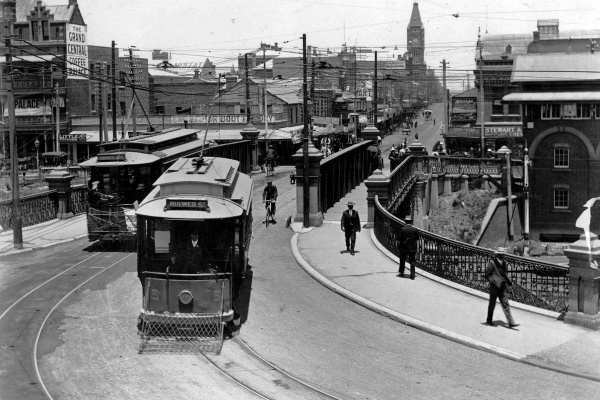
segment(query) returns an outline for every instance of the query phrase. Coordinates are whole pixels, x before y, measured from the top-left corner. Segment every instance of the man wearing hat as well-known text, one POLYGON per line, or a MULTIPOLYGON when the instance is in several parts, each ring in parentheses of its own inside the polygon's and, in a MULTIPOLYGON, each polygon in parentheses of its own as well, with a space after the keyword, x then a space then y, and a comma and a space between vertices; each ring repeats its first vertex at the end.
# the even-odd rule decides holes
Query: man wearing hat
POLYGON ((353 210, 354 203, 351 201, 347 202, 348 209, 343 212, 341 220, 341 230, 345 232, 345 238, 347 251, 354 255, 354 251, 356 239, 356 231, 361 232, 360 220, 359 215, 357 211, 353 210))
POLYGON ((507 275, 506 262, 504 258, 506 252, 505 248, 499 247, 494 253, 494 258, 490 260, 486 269, 485 275, 490 284, 490 293, 487 318, 486 321, 487 325, 494 326, 493 319, 493 315, 497 298, 499 300, 509 324, 509 328, 513 328, 519 326, 513 319, 506 294, 507 287, 511 288, 512 284, 507 275))
POLYGON ((400 244, 399 248, 400 252, 399 263, 399 272, 398 276, 404 278, 405 264, 407 257, 410 263, 410 279, 415 280, 415 269, 418 235, 418 231, 412 224, 412 220, 408 218, 405 221, 406 225, 400 229, 400 239, 399 237, 400 244))
POLYGON ((89 191, 88 192, 88 201, 90 205, 97 206, 99 202, 103 199, 103 196, 101 192, 100 192, 98 188, 99 184, 99 181, 93 181, 92 183, 91 179, 88 184, 89 191))

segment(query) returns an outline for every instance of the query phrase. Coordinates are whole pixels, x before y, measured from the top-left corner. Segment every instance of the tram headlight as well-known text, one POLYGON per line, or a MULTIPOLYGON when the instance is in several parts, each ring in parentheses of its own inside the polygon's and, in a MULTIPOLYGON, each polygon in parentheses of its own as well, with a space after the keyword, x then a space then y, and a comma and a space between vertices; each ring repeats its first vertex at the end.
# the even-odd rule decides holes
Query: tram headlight
POLYGON ((191 304, 193 300, 193 296, 191 292, 188 290, 184 290, 179 293, 178 297, 181 303, 186 305, 191 304))

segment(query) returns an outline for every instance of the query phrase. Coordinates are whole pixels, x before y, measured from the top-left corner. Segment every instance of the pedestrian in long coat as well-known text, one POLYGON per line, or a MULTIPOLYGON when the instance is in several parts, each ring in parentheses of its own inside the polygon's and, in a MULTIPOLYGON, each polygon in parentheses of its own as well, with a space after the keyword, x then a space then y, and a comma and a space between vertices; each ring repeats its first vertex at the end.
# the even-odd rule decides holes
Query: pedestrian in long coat
POLYGON ((486 321, 487 325, 494 326, 493 319, 493 315, 497 298, 499 300, 510 327, 511 328, 519 326, 514 320, 512 316, 508 300, 506 293, 507 289, 511 290, 512 283, 507 274, 506 262, 504 258, 505 254, 504 248, 500 248, 494 252, 494 258, 490 260, 486 269, 485 275, 490 285, 490 294, 488 308, 488 312, 486 321))
POLYGON ((353 210, 354 204, 351 200, 347 205, 348 209, 343 212, 341 220, 341 230, 345 232, 345 239, 347 251, 354 255, 355 251, 356 236, 356 232, 360 232, 361 230, 359 214, 356 210, 353 210))
POLYGON ((403 278, 405 275, 405 264, 407 257, 410 264, 410 279, 415 280, 416 254, 418 247, 418 231, 412 224, 410 219, 405 220, 406 224, 400 229, 399 246, 400 255, 399 262, 399 271, 398 276, 403 278))

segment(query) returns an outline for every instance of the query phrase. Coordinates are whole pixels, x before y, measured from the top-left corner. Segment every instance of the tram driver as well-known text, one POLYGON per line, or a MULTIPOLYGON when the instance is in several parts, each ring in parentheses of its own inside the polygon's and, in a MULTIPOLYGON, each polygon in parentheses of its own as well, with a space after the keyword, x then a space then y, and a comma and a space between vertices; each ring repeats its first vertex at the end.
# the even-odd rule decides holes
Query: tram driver
POLYGON ((199 240, 199 235, 198 230, 194 230, 190 233, 189 238, 180 248, 176 255, 171 258, 171 260, 175 267, 174 273, 189 274, 195 274, 213 272, 212 268, 207 264, 203 258, 203 253, 202 246, 199 240))

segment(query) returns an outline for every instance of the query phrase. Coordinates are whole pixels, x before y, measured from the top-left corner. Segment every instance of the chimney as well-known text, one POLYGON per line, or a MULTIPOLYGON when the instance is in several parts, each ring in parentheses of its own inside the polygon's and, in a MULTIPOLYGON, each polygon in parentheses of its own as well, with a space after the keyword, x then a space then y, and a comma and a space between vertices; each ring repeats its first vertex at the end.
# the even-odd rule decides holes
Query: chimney
POLYGON ((533 41, 536 42, 540 41, 540 32, 538 31, 534 31, 533 34, 533 41))
POLYGON ((77 0, 69 0, 69 1, 68 5, 70 6, 77 5, 77 0))
POLYGON ((234 85, 237 83, 237 77, 235 76, 227 76, 225 77, 226 81, 226 90, 228 90, 234 85))
POLYGON ((194 75, 193 79, 197 79, 201 78, 199 76, 199 71, 200 73, 199 69, 195 68, 197 69, 194 69, 194 75))

